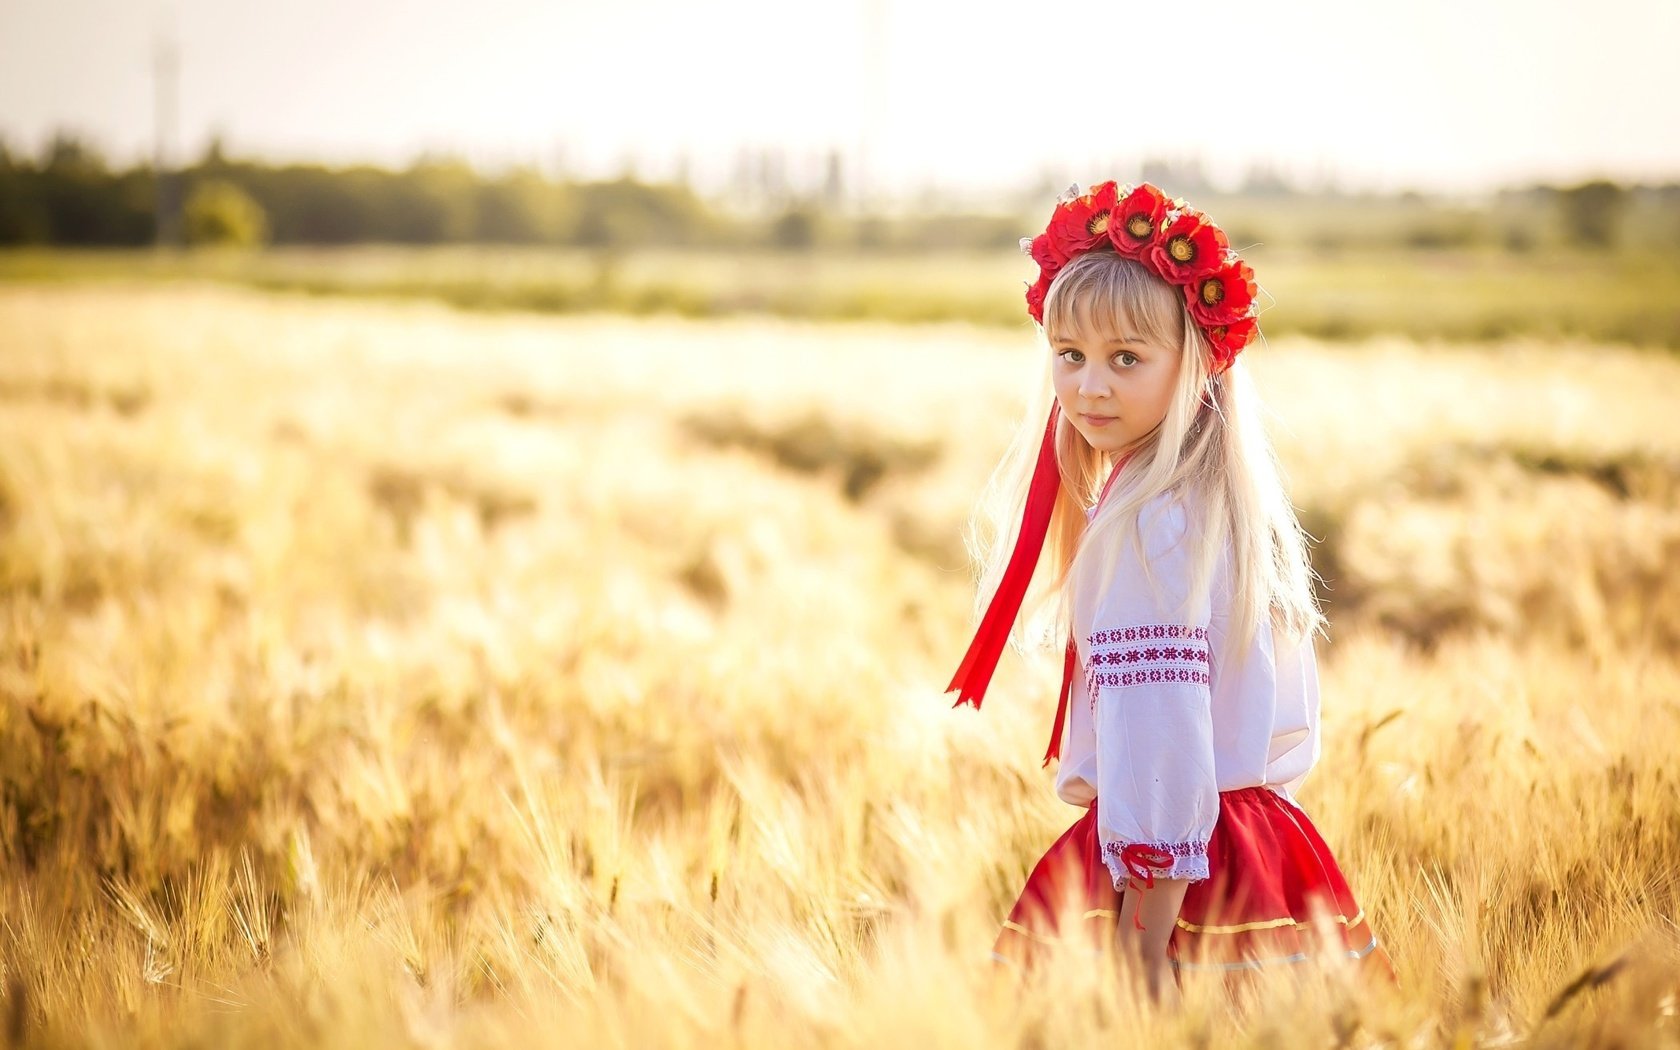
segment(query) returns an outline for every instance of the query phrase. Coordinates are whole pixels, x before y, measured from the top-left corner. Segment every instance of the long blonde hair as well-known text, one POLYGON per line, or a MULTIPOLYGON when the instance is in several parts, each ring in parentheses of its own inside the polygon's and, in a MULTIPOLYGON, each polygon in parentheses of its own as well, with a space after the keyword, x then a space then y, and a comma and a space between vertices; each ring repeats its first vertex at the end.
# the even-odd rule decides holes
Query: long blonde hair
MULTIPOLYGON (((1095 578, 1111 577, 1123 541, 1141 552, 1138 512, 1157 496, 1174 491, 1200 512, 1188 516, 1192 594, 1206 594, 1223 552, 1228 552, 1229 624, 1218 666, 1236 668, 1264 619, 1276 632, 1297 641, 1324 628, 1303 531, 1284 489, 1280 465, 1261 418, 1262 406, 1241 357, 1220 375, 1210 375, 1210 348, 1203 332, 1188 316, 1181 293, 1140 264, 1111 251, 1091 251, 1070 261, 1052 282, 1044 303, 1044 342, 1058 333, 1125 332, 1160 346, 1180 346, 1183 358, 1173 395, 1163 423, 1133 446, 1133 459, 1088 526, 1086 513, 1112 466, 1109 454, 1095 449, 1063 417, 1057 422, 1056 445, 1062 479, 1045 547, 1015 635, 1017 645, 1057 644, 1073 620, 1068 581, 1087 558, 1097 558, 1095 578)), ((993 473, 968 530, 969 549, 981 568, 980 601, 989 599, 1009 558, 1053 396, 1049 347, 1043 377, 1013 443, 993 473)))

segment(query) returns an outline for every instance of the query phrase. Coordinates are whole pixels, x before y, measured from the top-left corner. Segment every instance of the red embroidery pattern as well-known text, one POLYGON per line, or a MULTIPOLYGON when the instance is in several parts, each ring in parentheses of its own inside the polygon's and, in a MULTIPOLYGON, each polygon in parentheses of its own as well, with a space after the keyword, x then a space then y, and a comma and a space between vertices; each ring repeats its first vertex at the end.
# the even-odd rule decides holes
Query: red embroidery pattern
POLYGON ((1170 625, 1145 625, 1099 631, 1089 635, 1088 642, 1093 648, 1098 645, 1144 640, 1174 638, 1206 642, 1209 636, 1207 628, 1174 624, 1170 625))
POLYGON ((1096 687, 1105 686, 1121 687, 1142 684, 1170 682, 1211 685, 1209 672, 1180 668, 1166 668, 1132 672, 1104 672, 1087 675, 1088 691, 1096 687))
POLYGON ((1089 661, 1085 669, 1087 692, 1093 708, 1099 687, 1123 687, 1159 683, 1211 684, 1208 649, 1209 632, 1206 627, 1173 624, 1136 626, 1096 631, 1088 637, 1089 661))

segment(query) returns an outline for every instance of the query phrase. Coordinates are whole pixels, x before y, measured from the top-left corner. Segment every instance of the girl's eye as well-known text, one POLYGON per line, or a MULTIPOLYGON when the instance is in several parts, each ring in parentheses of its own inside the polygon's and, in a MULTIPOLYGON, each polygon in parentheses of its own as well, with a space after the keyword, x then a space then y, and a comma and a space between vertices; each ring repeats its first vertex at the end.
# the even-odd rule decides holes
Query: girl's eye
POLYGON ((1065 361, 1072 364, 1077 364, 1083 362, 1083 355, 1081 351, 1070 348, 1059 351, 1059 356, 1065 361))
POLYGON ((1138 363, 1138 359, 1135 354, 1128 351, 1123 351, 1115 357, 1124 367, 1129 367, 1138 363))

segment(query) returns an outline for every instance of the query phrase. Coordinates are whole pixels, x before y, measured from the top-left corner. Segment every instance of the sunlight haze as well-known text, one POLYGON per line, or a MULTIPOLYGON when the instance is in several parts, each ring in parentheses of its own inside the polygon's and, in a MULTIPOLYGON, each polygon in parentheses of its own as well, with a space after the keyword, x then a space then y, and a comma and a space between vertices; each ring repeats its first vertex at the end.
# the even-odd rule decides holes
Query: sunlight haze
POLYGON ((59 127, 86 134, 119 162, 149 156, 153 134, 153 41, 172 32, 182 54, 175 157, 195 157, 218 130, 231 153, 281 159, 402 163, 424 150, 455 150, 490 168, 516 162, 594 174, 671 175, 683 161, 702 186, 725 178, 740 149, 782 148, 796 172, 837 149, 851 166, 864 155, 875 186, 991 189, 1046 175, 1124 167, 1146 156, 1200 157, 1215 181, 1234 182, 1251 164, 1267 164, 1306 184, 1477 190, 1539 178, 1673 178, 1680 169, 1677 107, 1663 74, 1667 44, 1680 36, 1680 5, 1629 0, 1585 6, 1496 0, 1395 5, 1209 3, 1138 40, 1140 27, 1175 9, 1044 3, 1030 19, 1016 6, 859 0, 809 6, 734 0, 704 6, 641 0, 610 5, 507 0, 265 4, 187 0, 167 5, 116 0, 9 0, 0 6, 0 133, 14 149, 36 150, 59 127))

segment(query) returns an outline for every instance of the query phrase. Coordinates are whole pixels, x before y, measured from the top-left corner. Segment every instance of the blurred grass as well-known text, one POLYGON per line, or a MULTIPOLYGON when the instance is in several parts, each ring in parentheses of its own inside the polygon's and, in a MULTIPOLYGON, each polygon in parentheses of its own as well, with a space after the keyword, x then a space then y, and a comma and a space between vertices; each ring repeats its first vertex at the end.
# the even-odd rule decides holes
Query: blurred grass
POLYGON ((1670 759, 1680 739, 1680 432, 1673 424, 1680 360, 1591 343, 1418 344, 1280 338, 1251 354, 1297 502, 1321 532, 1333 641, 1322 649, 1326 754, 1302 793, 1404 974, 1404 994, 1287 987, 1245 1017, 1195 995, 1183 1016, 1163 1018, 1074 961, 1050 984, 1015 990, 990 983, 984 953, 1029 866, 1071 819, 1038 763, 1058 660, 1006 658, 985 713, 953 712, 939 690, 967 637, 971 597, 956 532, 1039 369, 1026 333, 981 327, 460 314, 425 302, 310 301, 205 285, 95 287, 52 284, 0 287, 0 1004, 14 1043, 141 1045, 1045 1045, 1147 1036, 1162 1046, 1668 1046, 1680 1037, 1680 784, 1670 759))
MULTIPOLYGON (((254 253, 207 250, 178 253, 15 250, 0 252, 0 281, 215 280, 282 292, 431 299, 473 311, 603 312, 706 318, 761 314, 798 319, 922 323, 955 321, 1019 329, 1027 322, 1017 289, 1032 276, 1030 264, 1016 253, 807 251, 617 251, 482 247, 358 247, 331 249, 278 248, 254 253)), ((1680 348, 1680 261, 1671 251, 1596 252, 1555 248, 1516 253, 1490 248, 1382 250, 1335 245, 1270 249, 1263 243, 1245 248, 1270 299, 1262 318, 1267 335, 1303 334, 1339 339, 1388 334, 1417 339, 1488 341, 1528 335, 1680 348)))

